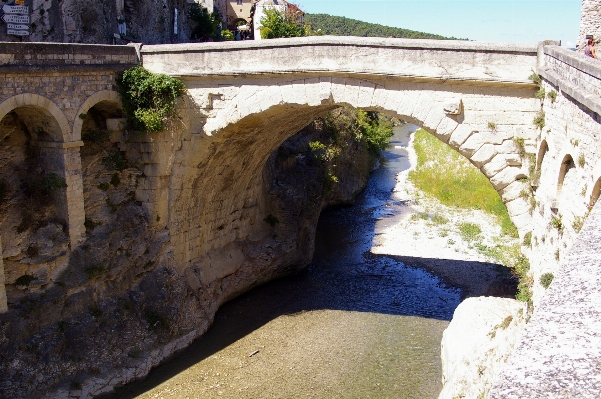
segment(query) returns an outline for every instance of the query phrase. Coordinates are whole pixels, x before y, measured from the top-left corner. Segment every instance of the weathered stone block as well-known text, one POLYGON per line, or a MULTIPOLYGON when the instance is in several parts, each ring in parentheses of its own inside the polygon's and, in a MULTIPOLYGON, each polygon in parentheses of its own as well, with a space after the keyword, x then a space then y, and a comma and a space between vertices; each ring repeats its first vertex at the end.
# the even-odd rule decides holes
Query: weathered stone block
POLYGON ((463 110, 463 103, 461 99, 460 98, 458 99, 450 100, 444 103, 443 108, 444 113, 448 115, 458 115, 462 114, 463 110))

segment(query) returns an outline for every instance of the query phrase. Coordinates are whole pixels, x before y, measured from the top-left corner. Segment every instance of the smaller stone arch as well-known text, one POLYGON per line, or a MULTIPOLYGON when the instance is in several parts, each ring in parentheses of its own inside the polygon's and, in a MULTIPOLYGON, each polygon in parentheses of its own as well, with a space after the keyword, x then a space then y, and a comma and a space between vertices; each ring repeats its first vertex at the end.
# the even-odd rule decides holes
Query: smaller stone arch
POLYGON ((563 188, 564 182, 565 177, 569 171, 575 168, 575 163, 572 156, 568 154, 564 156, 560 165, 559 172, 557 187, 557 193, 556 198, 559 198, 563 188))
POLYGON ((52 118, 56 125, 53 132, 48 132, 55 142, 67 142, 71 141, 70 127, 67 119, 64 114, 56 104, 46 97, 31 93, 26 93, 13 96, 9 98, 0 104, 0 120, 6 116, 10 112, 18 108, 25 109, 36 109, 48 114, 47 116, 52 118))
POLYGON ((549 151, 549 147, 546 140, 542 140, 541 145, 540 143, 539 149, 537 154, 536 167, 536 171, 540 171, 544 158, 549 151))
POLYGON ((84 120, 79 116, 87 114, 90 109, 101 102, 106 101, 116 103, 120 108, 122 105, 121 99, 118 92, 111 90, 105 90, 97 92, 91 96, 86 99, 79 109, 72 128, 73 134, 73 140, 77 141, 81 140, 81 136, 83 125, 84 120))

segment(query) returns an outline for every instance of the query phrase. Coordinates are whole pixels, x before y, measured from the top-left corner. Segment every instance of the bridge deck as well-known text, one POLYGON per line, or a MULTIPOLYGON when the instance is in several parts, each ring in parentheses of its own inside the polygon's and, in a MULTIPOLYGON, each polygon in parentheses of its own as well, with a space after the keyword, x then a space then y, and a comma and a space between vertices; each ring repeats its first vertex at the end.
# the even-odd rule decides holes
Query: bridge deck
POLYGON ((293 74, 306 73, 357 74, 427 79, 532 84, 527 78, 536 66, 537 48, 535 44, 522 44, 489 43, 449 40, 431 40, 318 36, 289 39, 275 39, 267 41, 229 42, 216 43, 143 46, 141 50, 144 66, 151 70, 177 76, 249 75, 281 73, 293 74))

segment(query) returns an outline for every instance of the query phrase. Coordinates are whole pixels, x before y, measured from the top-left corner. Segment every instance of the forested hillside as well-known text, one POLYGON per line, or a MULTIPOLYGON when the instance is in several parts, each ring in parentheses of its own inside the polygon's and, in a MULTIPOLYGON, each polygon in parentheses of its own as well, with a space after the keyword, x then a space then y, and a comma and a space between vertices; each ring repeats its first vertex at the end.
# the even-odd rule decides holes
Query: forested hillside
POLYGON ((386 37, 393 36, 399 38, 432 39, 457 39, 453 37, 446 37, 439 35, 405 29, 386 26, 378 24, 370 23, 344 17, 334 16, 326 14, 306 14, 304 20, 305 24, 311 25, 313 31, 321 30, 325 35, 346 36, 373 37, 386 37))

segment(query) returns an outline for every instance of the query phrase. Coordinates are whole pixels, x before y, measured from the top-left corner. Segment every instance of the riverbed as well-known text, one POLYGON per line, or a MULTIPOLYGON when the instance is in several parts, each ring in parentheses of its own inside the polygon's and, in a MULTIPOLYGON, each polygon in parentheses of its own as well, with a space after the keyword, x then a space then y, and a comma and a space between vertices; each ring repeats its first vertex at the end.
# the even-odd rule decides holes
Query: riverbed
POLYGON ((147 379, 119 389, 112 398, 327 398, 436 398, 441 389, 440 340, 457 306, 465 296, 478 295, 503 286, 498 266, 486 262, 473 251, 449 251, 460 254, 449 258, 433 256, 437 252, 427 240, 417 244, 408 242, 435 228, 427 224, 411 223, 413 231, 399 239, 398 226, 409 221, 420 205, 398 186, 406 183, 400 177, 410 166, 407 145, 415 126, 407 124, 396 128, 382 167, 374 172, 366 189, 353 206, 325 211, 320 218, 316 238, 316 251, 311 266, 300 274, 266 284, 226 304, 218 311, 214 324, 207 333, 174 359, 152 371, 147 379), (405 254, 402 247, 421 247, 422 255, 415 251, 405 254), (473 273, 471 279, 464 279, 465 273, 473 273))

